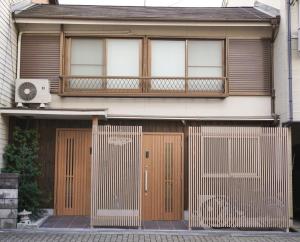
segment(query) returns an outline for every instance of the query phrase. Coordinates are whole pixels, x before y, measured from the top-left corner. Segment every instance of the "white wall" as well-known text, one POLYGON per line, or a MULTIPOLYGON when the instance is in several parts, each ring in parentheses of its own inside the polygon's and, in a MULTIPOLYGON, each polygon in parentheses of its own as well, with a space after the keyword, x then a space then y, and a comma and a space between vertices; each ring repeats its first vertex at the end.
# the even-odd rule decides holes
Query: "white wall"
MULTIPOLYGON (((14 92, 14 84, 16 73, 16 56, 17 36, 15 27, 13 21, 11 17, 10 6, 11 0, 1 0, 0 3, 0 107, 8 107, 12 105, 13 96, 14 92)), ((8 133, 8 120, 0 116, 0 168, 3 167, 3 161, 2 157, 4 148, 7 143, 8 133)))
POLYGON ((292 8, 291 10, 292 28, 291 33, 292 31, 292 63, 293 83, 293 103, 294 121, 296 122, 300 122, 300 53, 298 50, 298 17, 299 19, 298 12, 298 4, 300 4, 299 0, 292 8))
POLYGON ((137 117, 135 116, 149 117, 153 116, 162 118, 167 117, 187 117, 191 118, 220 117, 249 117, 270 118, 271 114, 271 97, 228 97, 223 99, 219 98, 215 99, 216 98, 108 98, 64 97, 60 97, 57 95, 52 95, 52 101, 49 106, 52 108, 68 108, 91 109, 108 109, 108 117, 137 117))

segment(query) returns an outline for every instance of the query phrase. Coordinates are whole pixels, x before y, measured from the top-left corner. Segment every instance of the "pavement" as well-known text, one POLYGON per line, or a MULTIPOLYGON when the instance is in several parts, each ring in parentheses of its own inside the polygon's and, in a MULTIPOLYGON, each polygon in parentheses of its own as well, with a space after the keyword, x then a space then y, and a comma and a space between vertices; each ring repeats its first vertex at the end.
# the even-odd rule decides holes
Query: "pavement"
POLYGON ((171 241, 180 242, 184 241, 215 242, 291 242, 300 241, 300 233, 270 232, 257 232, 235 231, 224 232, 222 231, 158 231, 132 230, 92 230, 56 229, 38 229, 34 230, 0 230, 0 242, 20 242, 25 241, 29 242, 50 241, 62 241, 66 242, 88 241, 112 241, 116 242, 131 241, 138 241, 147 242, 158 241, 167 242, 171 241))

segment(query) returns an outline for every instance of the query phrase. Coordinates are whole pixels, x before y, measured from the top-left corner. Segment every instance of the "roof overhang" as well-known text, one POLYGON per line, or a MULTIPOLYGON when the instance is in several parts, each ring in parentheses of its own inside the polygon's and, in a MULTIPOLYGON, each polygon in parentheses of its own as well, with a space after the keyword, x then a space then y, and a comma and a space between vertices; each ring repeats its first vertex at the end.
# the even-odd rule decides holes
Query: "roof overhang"
POLYGON ((88 109, 84 110, 76 109, 35 109, 15 108, 2 108, 0 111, 1 115, 22 118, 45 119, 55 119, 78 120, 90 120, 94 117, 97 117, 104 120, 107 118, 107 110, 105 109, 88 109))
POLYGON ((214 26, 216 27, 221 26, 219 27, 228 26, 237 27, 241 26, 260 27, 267 27, 272 26, 271 21, 240 21, 242 22, 234 21, 210 21, 212 22, 206 21, 133 21, 111 20, 93 20, 69 19, 35 18, 20 18, 16 17, 15 20, 16 23, 37 24, 59 24, 82 25, 106 25, 129 26, 185 26, 183 27, 189 26, 202 27, 200 26, 206 27, 210 27, 214 26))

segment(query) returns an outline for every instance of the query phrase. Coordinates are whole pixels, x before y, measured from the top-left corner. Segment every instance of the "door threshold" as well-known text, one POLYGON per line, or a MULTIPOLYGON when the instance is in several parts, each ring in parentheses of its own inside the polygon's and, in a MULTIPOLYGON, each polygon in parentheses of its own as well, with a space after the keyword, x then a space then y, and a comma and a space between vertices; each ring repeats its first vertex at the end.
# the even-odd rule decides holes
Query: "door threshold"
POLYGON ((142 229, 147 230, 188 230, 188 221, 186 220, 179 220, 175 221, 143 221, 142 224, 142 229))

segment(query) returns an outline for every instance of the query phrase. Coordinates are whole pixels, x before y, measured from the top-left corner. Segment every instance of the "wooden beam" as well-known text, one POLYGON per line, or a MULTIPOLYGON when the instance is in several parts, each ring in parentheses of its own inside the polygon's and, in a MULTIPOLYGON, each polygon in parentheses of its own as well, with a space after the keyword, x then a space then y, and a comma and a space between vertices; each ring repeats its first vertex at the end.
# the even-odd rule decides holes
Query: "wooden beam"
POLYGON ((97 116, 93 116, 92 121, 92 133, 93 133, 97 132, 98 128, 98 126, 99 118, 97 116))

